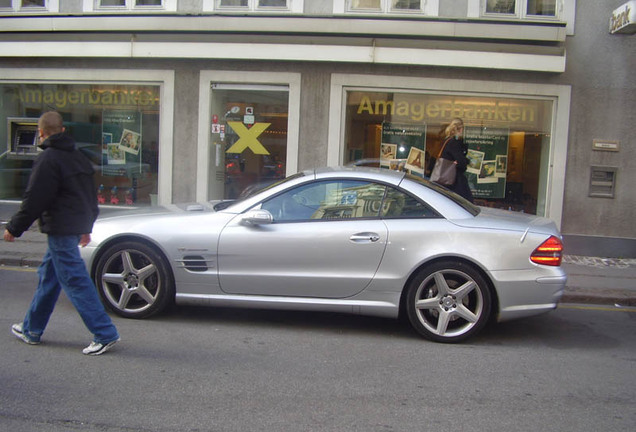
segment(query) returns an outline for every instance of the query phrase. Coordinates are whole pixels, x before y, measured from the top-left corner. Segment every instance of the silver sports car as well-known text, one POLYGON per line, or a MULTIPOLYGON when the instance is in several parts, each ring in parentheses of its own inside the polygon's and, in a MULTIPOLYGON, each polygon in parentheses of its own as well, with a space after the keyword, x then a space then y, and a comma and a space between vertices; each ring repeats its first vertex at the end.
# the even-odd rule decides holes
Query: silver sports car
POLYGON ((445 189, 420 178, 400 172, 378 169, 352 167, 304 171, 237 201, 151 208, 147 212, 99 219, 95 226, 90 244, 81 250, 105 305, 123 317, 144 318, 167 308, 171 303, 222 306, 344 312, 396 318, 402 313, 420 335, 438 342, 457 342, 476 334, 491 318, 501 321, 534 315, 554 309, 562 294, 567 276, 560 267, 562 248, 559 231, 551 220, 536 216, 477 207, 445 189))

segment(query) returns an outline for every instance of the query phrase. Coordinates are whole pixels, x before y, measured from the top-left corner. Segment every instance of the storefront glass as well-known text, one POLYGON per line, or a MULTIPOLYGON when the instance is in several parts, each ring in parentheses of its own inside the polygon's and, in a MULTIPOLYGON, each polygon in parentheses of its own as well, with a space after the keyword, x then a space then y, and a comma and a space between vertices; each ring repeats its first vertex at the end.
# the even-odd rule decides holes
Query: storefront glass
POLYGON ((211 98, 211 145, 208 181, 208 199, 233 199, 255 188, 267 185, 285 177, 287 152, 288 107, 289 94, 287 86, 265 86, 213 84, 211 98))
POLYGON ((469 147, 468 156, 471 162, 466 175, 477 204, 526 212, 541 215, 545 213, 550 150, 553 101, 547 100, 442 94, 348 91, 347 95, 344 162, 404 170, 423 177, 428 177, 444 141, 443 129, 455 117, 462 118, 465 124, 464 138, 469 147))
POLYGON ((160 91, 159 86, 81 84, 0 84, 0 137, 4 137, 0 142, 0 199, 20 199, 26 187, 37 151, 37 120, 44 111, 56 110, 63 116, 66 130, 75 140, 79 149, 93 164, 95 171, 95 180, 100 204, 125 205, 148 205, 155 201, 157 190, 160 91))

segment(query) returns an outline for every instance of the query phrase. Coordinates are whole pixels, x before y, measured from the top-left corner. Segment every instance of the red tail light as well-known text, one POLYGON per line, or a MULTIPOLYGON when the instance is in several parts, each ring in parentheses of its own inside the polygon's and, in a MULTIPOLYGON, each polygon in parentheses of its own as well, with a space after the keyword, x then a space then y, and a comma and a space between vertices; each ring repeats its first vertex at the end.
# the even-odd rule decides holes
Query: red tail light
POLYGON ((563 245, 560 239, 554 236, 552 236, 534 250, 530 257, 531 261, 538 264, 553 266, 561 266, 563 245))

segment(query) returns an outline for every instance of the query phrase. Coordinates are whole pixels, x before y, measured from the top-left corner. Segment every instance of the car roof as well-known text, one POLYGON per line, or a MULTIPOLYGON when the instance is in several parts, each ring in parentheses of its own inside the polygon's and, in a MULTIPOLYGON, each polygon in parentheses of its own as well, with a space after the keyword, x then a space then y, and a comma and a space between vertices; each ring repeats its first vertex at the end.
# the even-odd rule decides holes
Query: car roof
POLYGON ((338 166, 334 167, 330 167, 318 168, 314 170, 315 178, 318 179, 355 177, 359 178, 361 177, 394 185, 398 185, 405 177, 405 173, 393 170, 370 167, 350 166, 338 166))

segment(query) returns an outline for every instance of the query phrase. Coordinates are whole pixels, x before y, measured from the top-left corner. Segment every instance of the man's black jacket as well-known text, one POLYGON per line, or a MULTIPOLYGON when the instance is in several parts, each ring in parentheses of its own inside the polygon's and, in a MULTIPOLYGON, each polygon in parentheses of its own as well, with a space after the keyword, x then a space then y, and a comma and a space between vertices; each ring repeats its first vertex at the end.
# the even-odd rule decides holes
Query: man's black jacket
POLYGON ((39 218, 40 231, 47 234, 60 235, 78 235, 90 233, 98 214, 97 200, 93 177, 94 171, 90 162, 76 147, 73 138, 63 133, 50 136, 39 146, 44 150, 35 160, 33 167, 20 209, 5 227, 13 236, 18 237, 31 226, 34 221, 39 218))

